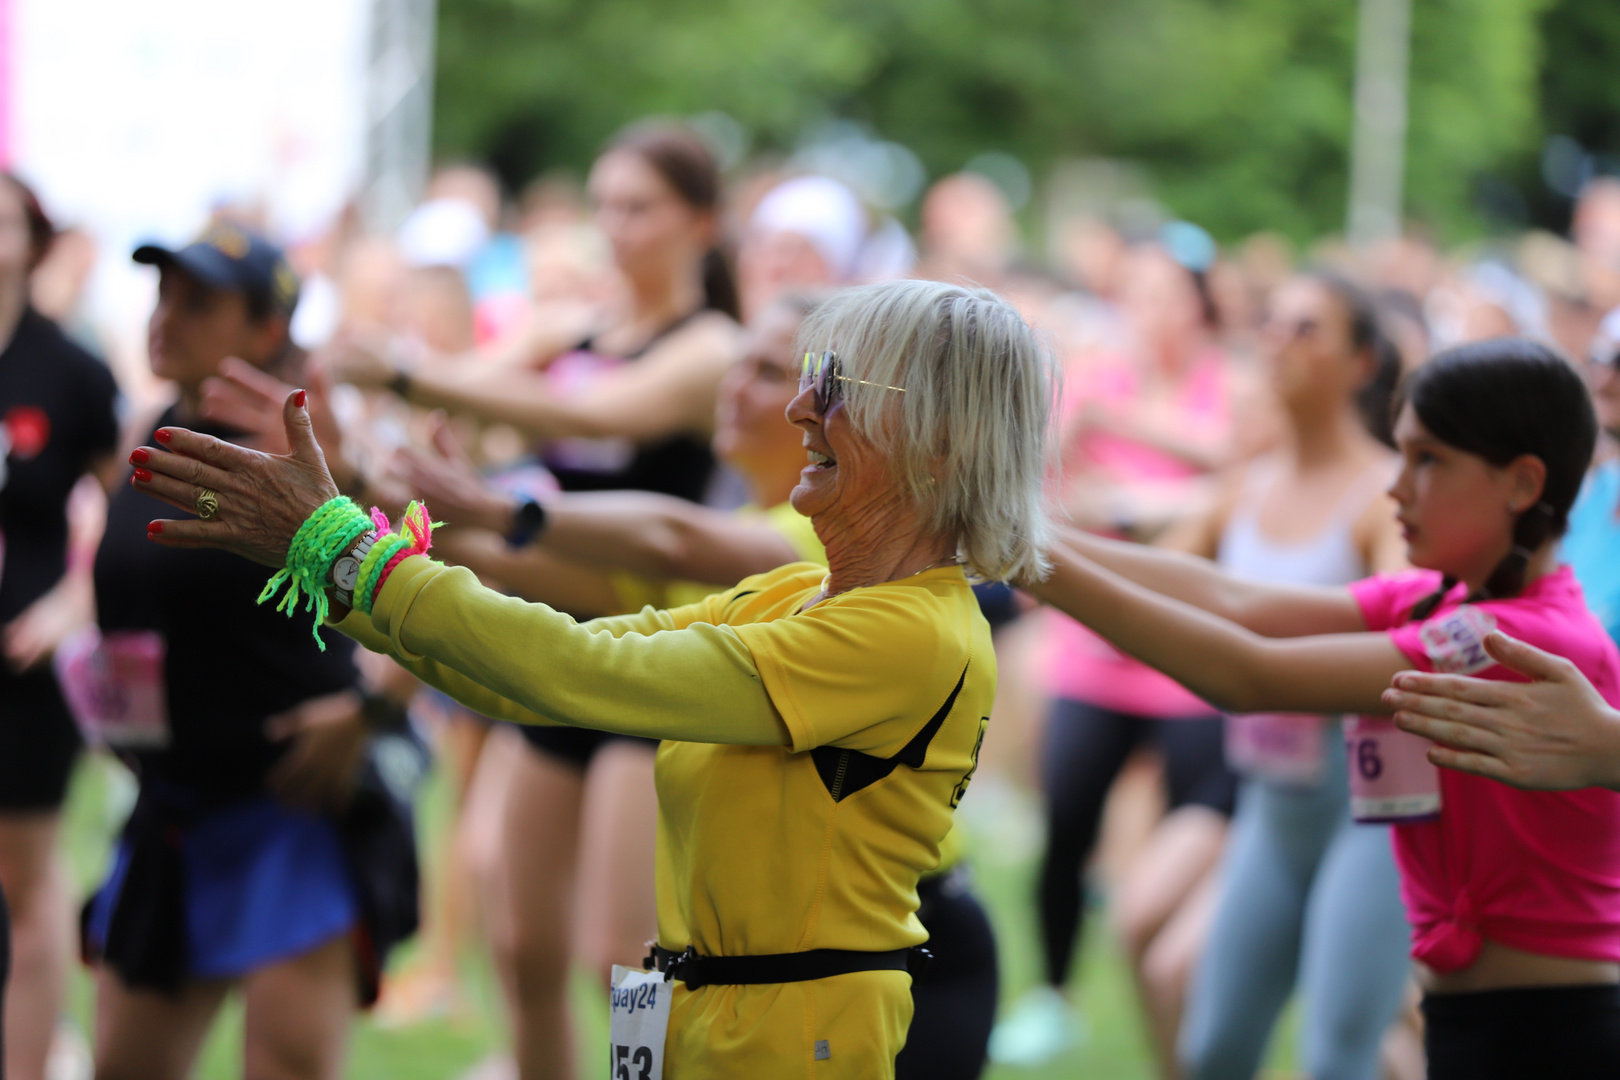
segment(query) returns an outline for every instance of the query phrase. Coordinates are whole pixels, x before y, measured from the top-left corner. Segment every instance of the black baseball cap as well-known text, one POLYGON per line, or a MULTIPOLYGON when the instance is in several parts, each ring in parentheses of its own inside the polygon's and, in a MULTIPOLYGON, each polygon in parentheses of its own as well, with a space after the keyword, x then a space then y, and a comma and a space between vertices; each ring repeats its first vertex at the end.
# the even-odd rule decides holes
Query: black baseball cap
POLYGON ((299 281, 281 249, 269 241, 249 230, 228 222, 214 222, 192 243, 177 250, 151 243, 138 247, 132 254, 134 262, 156 266, 176 266, 209 286, 243 293, 275 313, 290 316, 298 303, 299 281))

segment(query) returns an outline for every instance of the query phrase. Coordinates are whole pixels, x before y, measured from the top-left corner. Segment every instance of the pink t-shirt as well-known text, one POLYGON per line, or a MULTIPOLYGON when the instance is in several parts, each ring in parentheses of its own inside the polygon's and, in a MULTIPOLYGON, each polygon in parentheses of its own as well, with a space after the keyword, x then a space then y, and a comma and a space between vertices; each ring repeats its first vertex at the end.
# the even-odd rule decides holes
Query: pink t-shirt
MULTIPOLYGON (((1049 658, 1046 691, 1054 696, 1083 702, 1129 715, 1159 718, 1187 718, 1213 715, 1213 709, 1169 677, 1121 653, 1073 619, 1054 610, 1047 613, 1049 658)), ((1200 472, 1184 460, 1155 447, 1107 432, 1088 430, 1064 448, 1065 470, 1097 471, 1118 482, 1169 483, 1197 478, 1200 472)), ((1227 361, 1218 350, 1210 349, 1198 358, 1183 381, 1174 406, 1187 432, 1223 433, 1230 425, 1227 361)), ((1089 403, 1122 408, 1141 394, 1140 368, 1122 359, 1102 361, 1068 386, 1060 409, 1066 420, 1089 403)))
MULTIPOLYGON (((1452 770, 1441 769, 1442 811, 1437 820, 1394 827, 1394 845, 1412 937, 1412 956, 1441 973, 1459 970, 1475 961, 1485 938, 1532 953, 1602 961, 1620 961, 1620 793, 1599 788, 1568 792, 1529 792, 1452 770)), ((1492 624, 1509 635, 1572 661, 1610 705, 1620 705, 1620 652, 1585 605, 1581 589, 1567 566, 1530 583, 1516 598, 1462 606, 1467 587, 1459 584, 1423 624, 1408 621, 1411 607, 1439 587, 1441 576, 1435 571, 1415 570, 1365 579, 1350 586, 1370 630, 1388 632, 1393 643, 1419 670, 1467 673, 1488 679, 1528 681, 1491 661, 1480 643, 1492 624)))

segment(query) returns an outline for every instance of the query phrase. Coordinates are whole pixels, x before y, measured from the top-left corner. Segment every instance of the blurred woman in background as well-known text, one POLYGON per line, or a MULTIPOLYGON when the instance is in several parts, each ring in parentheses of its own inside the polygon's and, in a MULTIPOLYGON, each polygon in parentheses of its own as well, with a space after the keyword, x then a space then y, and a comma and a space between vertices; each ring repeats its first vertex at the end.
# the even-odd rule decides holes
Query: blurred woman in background
MULTIPOLYGON (((1173 1071, 1182 989, 1207 925, 1213 879, 1237 785, 1222 759, 1222 722, 1213 709, 1159 673, 1124 656, 1072 620, 1052 612, 1049 633, 1051 710, 1040 755, 1048 834, 1037 888, 1045 983, 1019 1001, 992 1039, 992 1058, 1010 1063, 1037 1063, 1077 1042, 1081 1030, 1061 992, 1069 978, 1084 916, 1082 877, 1096 842, 1107 795, 1126 764, 1139 749, 1154 747, 1162 760, 1167 812, 1114 886, 1110 906, 1139 980, 1156 1051, 1167 1076, 1173 1071)), ((1065 391, 1065 482, 1071 518, 1088 529, 1139 540, 1153 538, 1164 525, 1208 497, 1211 473, 1235 458, 1234 408, 1240 393, 1231 362, 1212 342, 1216 314, 1203 272, 1214 260, 1214 244, 1200 229, 1184 224, 1163 243, 1138 246, 1123 267, 1121 305, 1127 328, 1127 353, 1098 359, 1071 375, 1065 391)))
MULTIPOLYGON (((1408 970, 1405 921, 1387 826, 1357 824, 1350 816, 1344 745, 1336 718, 1301 713, 1228 716, 1227 760, 1244 778, 1225 856, 1208 943, 1192 984, 1180 1046, 1188 1080, 1249 1080, 1259 1069, 1274 1026, 1297 981, 1303 998, 1300 1063, 1312 1080, 1376 1080, 1380 1040, 1400 1007, 1408 970)), ((1261 342, 1271 361, 1271 383, 1286 420, 1282 447, 1249 466, 1212 514, 1188 525, 1182 549, 1215 558, 1229 573, 1253 580, 1310 585, 1340 585, 1404 566, 1403 545, 1385 492, 1396 466, 1390 443, 1391 401, 1401 362, 1370 298, 1341 278, 1316 273, 1294 278, 1277 290, 1261 342)))
POLYGON ((111 372, 29 304, 30 275, 52 243, 54 228, 31 190, 9 173, 0 173, 0 354, 0 644, 5 652, 0 667, 0 887, 9 901, 13 968, 5 999, 5 1074, 19 1080, 42 1080, 62 1005, 71 933, 69 898, 57 847, 61 808, 81 741, 51 669, 52 655, 68 634, 94 619, 89 560, 96 536, 70 537, 68 499, 83 476, 115 472, 118 439, 117 388, 111 372))
MULTIPOLYGON (((155 703, 141 713, 103 718, 105 739, 136 769, 140 795, 115 849, 107 880, 86 907, 83 952, 97 965, 97 1077, 173 1080, 186 1076, 227 993, 240 988, 245 1004, 244 1075, 325 1079, 340 1076, 352 1011, 375 998, 387 950, 416 927, 416 864, 403 773, 379 771, 369 757, 375 736, 403 719, 400 706, 364 692, 347 643, 319 647, 308 631, 256 599, 261 571, 229 553, 175 553, 143 542, 155 503, 128 485, 115 493, 94 570, 103 662, 86 664, 84 678, 116 671, 119 699, 155 703), (230 625, 193 617, 197 599, 211 596, 230 625)), ((303 356, 287 335, 299 284, 278 248, 236 226, 220 223, 185 248, 141 247, 134 258, 159 269, 158 301, 150 320, 149 349, 154 374, 178 387, 178 397, 161 415, 137 426, 143 440, 169 422, 201 423, 202 386, 230 355, 283 379, 301 380, 303 356)), ((136 451, 134 480, 147 477, 148 451, 136 451)), ((197 515, 210 517, 217 506, 198 498, 197 515)), ((222 438, 243 436, 216 423, 222 438)))
MULTIPOLYGON (((609 240, 628 303, 579 339, 580 327, 551 328, 553 345, 531 351, 530 362, 546 364, 543 374, 503 365, 419 365, 350 346, 335 356, 338 376, 361 386, 389 387, 411 402, 511 425, 542 441, 542 459, 565 491, 644 490, 695 501, 704 495, 715 464, 709 444, 719 383, 739 353, 736 289, 719 249, 721 178, 705 145, 686 129, 645 124, 627 130, 596 160, 588 184, 597 225, 609 240)), ((656 801, 652 781, 653 741, 571 728, 523 727, 530 748, 504 782, 503 839, 498 857, 509 888, 500 891, 506 914, 492 925, 499 963, 514 1003, 514 1044, 520 1074, 527 1080, 575 1075, 566 978, 575 957, 605 978, 611 964, 638 962, 655 925, 652 856, 656 801)), ((513 518, 501 531, 518 548, 527 542, 533 523, 513 518)))

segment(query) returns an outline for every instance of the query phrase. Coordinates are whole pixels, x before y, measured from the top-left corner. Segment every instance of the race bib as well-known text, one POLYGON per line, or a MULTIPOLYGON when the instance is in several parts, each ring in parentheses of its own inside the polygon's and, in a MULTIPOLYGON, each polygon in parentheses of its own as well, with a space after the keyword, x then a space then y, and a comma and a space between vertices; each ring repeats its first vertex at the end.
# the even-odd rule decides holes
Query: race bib
POLYGON ((1263 713, 1230 715, 1225 720, 1225 745, 1227 761, 1233 770, 1243 775, 1290 786, 1315 787, 1323 778, 1326 756, 1325 722, 1320 715, 1263 713))
POLYGON ((656 971, 643 971, 614 964, 611 976, 611 1002, 609 1080, 662 1080, 664 1049, 674 985, 665 981, 663 973, 656 971))
POLYGON ((53 663, 63 695, 87 742, 117 749, 158 748, 168 745, 170 736, 165 683, 166 642, 156 631, 118 631, 102 635, 93 625, 69 637, 56 651, 53 663))
POLYGON ((1425 622, 1420 628, 1419 635, 1426 655, 1438 672, 1453 674, 1473 674, 1492 666, 1495 662, 1485 650, 1484 640, 1496 627, 1495 621, 1491 615, 1472 605, 1465 605, 1425 622))
POLYGON ((1345 728, 1352 816, 1358 821, 1368 823, 1410 823, 1432 819, 1441 812, 1440 771, 1425 757, 1430 741, 1397 729, 1392 718, 1357 716, 1346 719, 1345 728))

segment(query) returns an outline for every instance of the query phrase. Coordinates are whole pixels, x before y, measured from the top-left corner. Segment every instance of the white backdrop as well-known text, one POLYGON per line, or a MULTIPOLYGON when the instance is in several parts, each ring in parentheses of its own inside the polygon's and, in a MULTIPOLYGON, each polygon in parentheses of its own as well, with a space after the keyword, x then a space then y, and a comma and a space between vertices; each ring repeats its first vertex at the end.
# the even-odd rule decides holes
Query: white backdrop
POLYGON ((90 314, 108 333, 145 313, 151 281, 130 268, 129 251, 142 238, 184 242, 220 203, 262 205, 278 238, 293 242, 317 232, 356 190, 362 178, 367 116, 365 97, 369 0, 0 0, 9 10, 9 163, 32 183, 59 222, 84 226, 97 238, 101 254, 89 297, 90 314))

